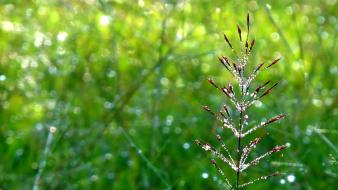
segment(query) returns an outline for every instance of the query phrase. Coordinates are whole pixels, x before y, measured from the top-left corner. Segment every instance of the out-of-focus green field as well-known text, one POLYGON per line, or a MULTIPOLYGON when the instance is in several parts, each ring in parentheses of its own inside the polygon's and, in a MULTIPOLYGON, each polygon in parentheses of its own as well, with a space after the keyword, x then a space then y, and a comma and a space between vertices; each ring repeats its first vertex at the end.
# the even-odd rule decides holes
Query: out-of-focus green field
MULTIPOLYGON (((114 189, 118 190, 149 189, 222 189, 222 179, 210 162, 210 156, 194 144, 196 137, 217 145, 215 135, 218 130, 235 156, 236 141, 230 131, 219 131, 220 125, 207 113, 201 109, 203 104, 217 110, 223 103, 228 103, 227 99, 205 81, 210 76, 219 84, 226 84, 234 81, 218 61, 217 55, 233 55, 222 38, 224 32, 238 48, 237 22, 245 30, 246 13, 251 15, 251 39, 256 38, 256 44, 249 64, 251 68, 263 61, 270 62, 277 57, 282 57, 282 61, 266 72, 261 73, 253 86, 269 80, 281 82, 271 94, 249 111, 251 125, 281 113, 287 113, 287 119, 254 133, 245 142, 264 133, 270 133, 249 158, 257 157, 278 144, 289 144, 289 148, 268 158, 242 175, 241 183, 279 170, 283 175, 251 185, 248 189, 304 189, 309 190, 336 189, 338 178, 337 160, 338 156, 338 103, 337 99, 338 63, 337 37, 338 25, 338 4, 336 0, 280 1, 231 1, 184 0, 180 1, 114 0, 41 0, 17 1, 3 0, 0 5, 0 190, 32 189, 36 177, 39 189, 114 189), (58 129, 51 137, 51 145, 46 145, 49 129, 52 125, 58 129), (41 172, 37 178, 39 167, 41 172)), ((236 175, 225 165, 220 165, 233 183, 236 175)))

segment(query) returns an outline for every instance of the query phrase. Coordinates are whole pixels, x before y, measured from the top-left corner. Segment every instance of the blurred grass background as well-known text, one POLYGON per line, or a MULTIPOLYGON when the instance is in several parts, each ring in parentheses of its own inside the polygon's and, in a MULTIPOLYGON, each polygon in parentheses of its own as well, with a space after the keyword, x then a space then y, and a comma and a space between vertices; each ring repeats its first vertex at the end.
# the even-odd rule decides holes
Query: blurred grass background
MULTIPOLYGON (((287 119, 256 133, 252 137, 268 131, 269 135, 251 156, 258 156, 278 144, 288 143, 290 148, 267 159, 243 175, 242 182, 277 171, 283 172, 282 176, 254 184, 248 189, 334 189, 338 179, 337 159, 338 155, 337 62, 338 5, 336 0, 280 1, 250 1, 164 0, 160 1, 134 0, 78 0, 41 0, 17 1, 3 0, 0 8, 0 189, 31 189, 41 161, 50 126, 57 127, 39 184, 42 189, 222 189, 222 181, 216 170, 211 164, 207 154, 194 145, 194 139, 199 138, 216 144, 214 136, 220 125, 200 108, 204 104, 216 109, 227 100, 205 81, 209 76, 222 85, 234 81, 217 60, 218 55, 232 55, 223 40, 223 33, 227 34, 233 43, 237 45, 236 23, 240 24, 244 31, 246 13, 250 12, 252 23, 251 39, 255 38, 256 42, 250 65, 271 61, 278 56, 283 60, 269 71, 260 75, 255 86, 267 80, 280 81, 280 85, 249 113, 252 124, 281 113, 287 113, 287 119)), ((234 139, 229 131, 220 131, 228 146, 235 147, 234 139)), ((234 181, 234 174, 223 164, 227 176, 234 181)))

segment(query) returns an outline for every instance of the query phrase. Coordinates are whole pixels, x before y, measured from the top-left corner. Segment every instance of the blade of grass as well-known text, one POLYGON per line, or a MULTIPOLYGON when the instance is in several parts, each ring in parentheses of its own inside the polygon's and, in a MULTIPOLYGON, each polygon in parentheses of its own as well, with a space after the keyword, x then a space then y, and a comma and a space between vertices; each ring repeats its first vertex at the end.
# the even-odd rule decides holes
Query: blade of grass
POLYGON ((274 18, 273 19, 272 13, 268 4, 265 4, 264 7, 265 11, 266 11, 269 18, 269 19, 273 25, 277 30, 277 31, 281 37, 282 40, 284 44, 287 48, 289 52, 290 53, 294 56, 292 49, 283 32, 281 28, 282 27, 279 27, 277 23, 274 18))
POLYGON ((131 146, 135 149, 137 153, 143 161, 147 164, 148 168, 152 170, 155 174, 167 188, 167 189, 171 189, 170 183, 161 175, 158 168, 144 155, 142 151, 135 143, 129 135, 125 130, 123 127, 119 127, 119 130, 121 130, 126 139, 131 146))
POLYGON ((338 154, 338 150, 336 146, 323 134, 319 131, 318 130, 317 128, 313 128, 313 131, 325 142, 328 146, 332 148, 332 151, 333 149, 335 153, 338 154))

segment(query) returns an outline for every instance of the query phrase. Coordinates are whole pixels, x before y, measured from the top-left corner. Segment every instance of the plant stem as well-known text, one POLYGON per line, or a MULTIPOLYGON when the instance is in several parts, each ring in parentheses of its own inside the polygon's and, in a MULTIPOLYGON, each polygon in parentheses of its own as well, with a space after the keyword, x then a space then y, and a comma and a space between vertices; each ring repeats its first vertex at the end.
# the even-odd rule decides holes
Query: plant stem
POLYGON ((54 133, 56 132, 56 128, 54 127, 50 127, 49 131, 45 145, 43 153, 42 158, 38 166, 38 171, 36 175, 35 176, 34 182, 32 190, 39 190, 39 185, 41 176, 47 164, 48 154, 49 156, 50 150, 50 146, 54 138, 54 133))
POLYGON ((241 151, 241 141, 242 125, 243 112, 241 109, 240 113, 240 117, 239 126, 240 126, 239 131, 240 137, 239 135, 238 139, 237 154, 238 152, 237 161, 237 165, 238 169, 237 172, 236 187, 237 190, 239 189, 239 185, 240 173, 240 168, 239 170, 240 165, 241 151))
MULTIPOLYGON (((240 168, 241 150, 241 140, 242 130, 243 114, 243 110, 242 106, 244 91, 243 84, 240 84, 241 92, 241 98, 240 103, 241 101, 240 110, 239 127, 239 133, 237 151, 237 171, 236 184, 236 188, 237 190, 239 189, 240 175, 240 168)), ((243 83, 243 81, 242 81, 239 83, 243 83)), ((242 74, 241 76, 243 76, 242 74)))

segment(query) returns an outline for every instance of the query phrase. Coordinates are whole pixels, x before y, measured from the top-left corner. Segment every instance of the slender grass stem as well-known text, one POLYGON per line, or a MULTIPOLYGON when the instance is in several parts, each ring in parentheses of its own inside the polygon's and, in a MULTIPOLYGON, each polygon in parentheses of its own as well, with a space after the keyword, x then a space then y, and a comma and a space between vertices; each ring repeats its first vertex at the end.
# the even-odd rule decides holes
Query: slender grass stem
POLYGON ((50 127, 47 139, 45 145, 42 157, 42 159, 39 164, 38 169, 38 171, 36 175, 35 176, 34 183, 32 189, 33 190, 38 190, 39 188, 40 179, 45 167, 46 167, 47 163, 47 159, 50 151, 50 146, 54 138, 54 133, 55 133, 57 129, 54 127, 50 127))
MULTIPOLYGON (((240 163, 242 151, 241 150, 241 145, 242 131, 243 115, 243 110, 241 107, 240 111, 239 126, 239 134, 237 146, 237 166, 236 189, 238 190, 240 185, 240 163)), ((241 89, 241 99, 243 99, 243 89, 241 89)))
MULTIPOLYGON (((250 19, 248 14, 247 19, 247 39, 243 45, 242 31, 239 25, 237 27, 240 43, 241 53, 235 60, 228 59, 227 56, 220 56, 219 59, 223 66, 231 73, 239 87, 239 93, 235 92, 232 83, 220 88, 212 79, 208 79, 208 81, 211 85, 225 94, 229 101, 235 105, 236 115, 238 122, 233 122, 231 114, 228 113, 228 109, 225 105, 222 110, 218 112, 214 112, 207 106, 202 106, 204 110, 210 113, 218 120, 222 121, 222 129, 230 129, 237 140, 237 161, 233 160, 231 155, 229 154, 225 156, 213 146, 208 143, 204 143, 196 138, 195 143, 201 147, 204 151, 209 152, 229 166, 234 170, 236 174, 233 187, 227 179, 225 179, 229 189, 239 190, 240 189, 261 180, 265 180, 271 177, 280 176, 279 171, 269 175, 265 175, 250 181, 249 182, 241 181, 241 173, 249 167, 258 164, 260 160, 272 154, 287 148, 287 145, 282 145, 276 146, 264 154, 263 154, 249 162, 246 162, 249 154, 256 146, 263 137, 258 137, 253 140, 247 145, 242 147, 242 138, 254 131, 284 118, 284 114, 277 115, 268 120, 257 125, 249 126, 248 120, 249 116, 245 114, 249 106, 259 99, 269 94, 271 91, 278 83, 274 84, 264 92, 259 92, 262 90, 270 83, 270 80, 254 90, 250 90, 250 85, 257 75, 258 72, 262 67, 264 63, 259 64, 247 77, 245 70, 245 66, 249 63, 249 56, 253 45, 256 41, 252 40, 250 47, 248 42, 250 19), (243 132, 244 126, 249 127, 249 129, 243 132)), ((213 158, 211 159, 212 163, 223 177, 224 173, 213 158)), ((235 55, 237 55, 228 37, 224 34, 225 40, 235 55)), ((223 147, 227 147, 219 134, 215 135, 223 147)), ((278 62, 281 58, 277 58, 268 65, 265 69, 270 67, 278 62)), ((270 12, 267 10, 272 21, 275 24, 270 12)), ((228 152, 227 149, 224 151, 228 152)), ((287 43, 286 38, 285 41, 287 43)))

